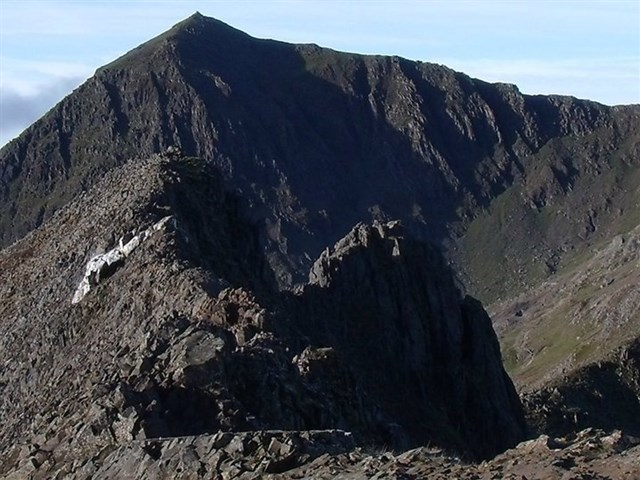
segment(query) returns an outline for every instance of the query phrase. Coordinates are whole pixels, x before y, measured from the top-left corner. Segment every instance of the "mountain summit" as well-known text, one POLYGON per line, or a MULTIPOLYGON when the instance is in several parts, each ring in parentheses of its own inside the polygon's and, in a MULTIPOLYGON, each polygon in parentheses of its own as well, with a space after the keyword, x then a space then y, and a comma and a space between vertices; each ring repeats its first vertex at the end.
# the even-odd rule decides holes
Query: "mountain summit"
POLYGON ((105 67, 0 152, 0 242, 6 246, 39 225, 70 199, 96 182, 107 170, 131 157, 145 157, 175 145, 185 154, 198 156, 219 167, 230 189, 240 192, 254 221, 262 223, 261 240, 280 284, 287 287, 303 280, 312 259, 361 221, 400 219, 416 236, 444 245, 470 290, 489 300, 518 292, 560 268, 594 242, 635 226, 640 220, 633 194, 639 119, 638 107, 609 107, 568 97, 523 96, 513 85, 485 83, 439 65, 409 61, 402 58, 348 54, 318 47, 255 39, 219 21, 196 14, 105 67))
MULTIPOLYGON (((354 476, 391 471, 404 478, 415 460, 416 475, 459 472, 462 460, 487 459, 515 445, 527 435, 522 406, 502 363, 500 348, 486 311, 468 292, 496 303, 503 347, 519 382, 538 386, 562 369, 602 360, 604 353, 572 339, 590 339, 617 324, 600 307, 580 314, 598 292, 586 281, 594 268, 609 293, 612 273, 632 286, 634 277, 621 259, 634 258, 640 214, 637 185, 640 178, 640 106, 611 107, 569 97, 522 95, 514 85, 485 83, 442 66, 394 57, 350 54, 319 47, 258 39, 198 13, 106 66, 0 151, 0 413, 0 475, 16 478, 82 478, 206 476, 253 478, 269 474, 331 475, 333 461, 354 469, 354 476), (569 304, 543 310, 557 292, 550 281, 572 290, 569 304), (585 260, 603 243, 611 250, 585 260)), ((636 440, 621 433, 579 432, 600 400, 618 391, 633 413, 617 416, 611 407, 598 427, 617 428, 636 411, 637 347, 615 349, 635 335, 613 335, 605 345, 619 356, 569 377, 580 385, 549 387, 527 396, 528 413, 542 430, 566 437, 555 441, 545 436, 467 472, 490 475, 544 459, 550 473, 573 468, 565 458, 589 457, 595 468, 624 464, 622 449, 637 459, 636 440), (599 388, 599 378, 616 389, 599 388)), ((629 332, 636 323, 638 306, 631 294, 622 311, 629 332)))

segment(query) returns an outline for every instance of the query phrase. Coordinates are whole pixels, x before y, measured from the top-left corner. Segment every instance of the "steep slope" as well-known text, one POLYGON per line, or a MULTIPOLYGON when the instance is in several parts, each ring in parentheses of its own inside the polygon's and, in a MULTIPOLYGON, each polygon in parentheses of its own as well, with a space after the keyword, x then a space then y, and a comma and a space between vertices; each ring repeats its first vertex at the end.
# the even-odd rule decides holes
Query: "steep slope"
POLYGON ((421 242, 407 237, 399 224, 393 223, 385 225, 357 226, 331 250, 325 250, 311 270, 309 284, 298 296, 298 324, 314 344, 331 345, 343 354, 347 363, 362 373, 362 385, 379 403, 412 438, 444 438, 438 443, 457 442, 474 445, 481 456, 488 456, 521 438, 525 424, 514 425, 513 412, 519 409, 516 393, 502 367, 500 349, 489 318, 479 302, 469 296, 461 300, 450 273, 439 252, 421 242), (379 375, 394 365, 392 376, 379 375), (502 432, 497 439, 494 434, 496 428, 502 432))
MULTIPOLYGON (((525 434, 520 404, 501 365, 499 349, 487 316, 479 303, 459 293, 447 262, 458 272, 466 289, 492 302, 508 365, 524 389, 529 418, 542 430, 554 435, 572 434, 588 425, 637 431, 637 230, 640 219, 640 106, 610 107, 566 97, 521 95, 514 86, 484 83, 443 67, 391 57, 364 56, 252 38, 216 20, 196 15, 105 67, 0 152, 0 417, 0 476, 49 478, 58 473, 82 476, 126 471, 140 456, 169 477, 206 450, 231 477, 239 457, 260 459, 250 475, 274 472, 361 445, 407 447, 431 442, 473 458, 488 457, 516 443, 525 434), (153 157, 171 146, 193 157, 153 157), (446 247, 445 262, 425 239, 446 247), (398 218, 405 228, 386 221, 398 218)), ((396 469, 395 459, 353 456, 348 461, 377 462, 396 469)), ((624 447, 617 444, 603 453, 602 464, 624 447)), ((546 451, 542 455, 556 469, 557 455, 546 451)))
POLYGON ((639 337, 640 331, 640 225, 624 235, 619 235, 607 242, 593 247, 586 258, 580 258, 567 268, 565 273, 554 276, 539 286, 509 301, 492 305, 491 314, 496 330, 501 337, 507 366, 522 389, 530 390, 578 367, 604 359, 609 353, 639 337))
POLYGON ((470 223, 460 245, 460 262, 464 264, 470 290, 485 292, 484 297, 502 302, 519 292, 526 291, 556 273, 562 273, 588 258, 594 248, 628 232, 640 223, 640 148, 638 142, 638 119, 636 115, 625 118, 617 129, 598 128, 578 138, 574 134, 551 140, 528 159, 529 167, 522 182, 513 184, 470 223), (487 281, 483 286, 477 286, 477 278, 487 281), (481 251, 477 251, 474 245, 482 245, 481 251))
POLYGON ((524 396, 528 416, 532 426, 538 431, 553 435, 570 435, 588 427, 593 427, 608 430, 623 428, 627 434, 640 438, 640 340, 637 339, 611 353, 599 361, 581 367, 560 378, 555 379, 536 391, 528 392, 524 396))
POLYGON ((516 292, 562 265, 563 258, 585 251, 590 243, 630 228, 624 219, 638 215, 637 188, 639 117, 638 107, 608 107, 568 97, 522 96, 514 86, 484 83, 438 65, 407 61, 400 58, 346 54, 312 45, 294 45, 253 38, 218 21, 197 14, 107 66, 0 152, 0 239, 5 246, 34 228, 61 206, 96 181, 108 169, 130 157, 155 153, 173 145, 217 164, 229 188, 245 199, 251 221, 261 222, 260 240, 281 286, 303 281, 313 259, 360 221, 399 219, 419 238, 445 244, 470 290, 488 300, 516 292), (598 184, 594 199, 579 192, 598 184))
POLYGON ((625 235, 619 235, 609 242, 593 248, 588 258, 579 260, 563 274, 554 276, 550 280, 510 301, 492 307, 492 318, 502 341, 506 365, 523 395, 531 422, 536 430, 552 435, 566 435, 590 426, 609 430, 617 428, 634 435, 640 435, 640 291, 640 225, 625 235))
MULTIPOLYGON (((47 223, 0 253, 0 389, 0 459, 0 474, 46 479, 59 475, 92 475, 116 448, 159 437, 207 436, 220 432, 254 431, 258 437, 289 442, 291 437, 268 432, 274 430, 303 431, 326 430, 327 438, 342 438, 335 428, 353 432, 353 443, 399 448, 434 443, 473 458, 487 457, 516 444, 525 434, 521 404, 502 366, 497 341, 486 313, 476 300, 461 298, 448 268, 433 247, 406 237, 399 225, 359 226, 316 262, 309 284, 294 292, 279 292, 259 246, 257 228, 244 218, 235 195, 225 191, 215 168, 200 159, 157 157, 133 160, 112 171, 92 189, 57 212, 47 223), (369 281, 355 283, 362 275, 369 281)), ((310 432, 305 437, 312 445, 319 437, 310 432)))

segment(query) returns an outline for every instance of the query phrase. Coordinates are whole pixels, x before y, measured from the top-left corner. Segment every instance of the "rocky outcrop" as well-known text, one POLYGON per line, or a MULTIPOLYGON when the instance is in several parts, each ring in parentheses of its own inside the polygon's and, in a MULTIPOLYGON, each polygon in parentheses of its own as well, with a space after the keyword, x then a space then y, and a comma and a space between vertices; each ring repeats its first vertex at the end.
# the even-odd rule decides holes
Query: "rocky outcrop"
POLYGON ((6 246, 49 218, 60 207, 98 181, 106 171, 132 157, 147 156, 177 144, 183 152, 216 164, 230 189, 243 198, 250 221, 260 225, 261 246, 280 285, 289 286, 303 281, 312 263, 327 245, 332 245, 357 223, 398 219, 420 239, 444 244, 474 295, 492 298, 519 290, 550 272, 531 264, 532 257, 552 266, 566 256, 623 230, 626 219, 638 211, 633 193, 638 165, 639 113, 637 107, 609 107, 568 97, 522 95, 514 85, 485 83, 439 65, 392 57, 345 54, 313 45, 294 45, 253 38, 217 20, 196 15, 103 68, 0 153, 0 245, 6 246))
POLYGON ((517 395, 502 366, 499 346, 488 316, 479 303, 470 297, 462 298, 449 269, 442 257, 434 248, 414 239, 396 222, 386 224, 358 225, 331 249, 326 249, 310 271, 310 283, 296 297, 300 311, 298 325, 313 344, 334 348, 356 374, 361 386, 380 409, 380 414, 392 419, 396 426, 386 433, 389 445, 413 446, 424 443, 425 437, 446 446, 467 445, 467 452, 484 458, 513 445, 523 438, 525 427, 517 395))
POLYGON ((513 445, 524 436, 520 404, 500 364, 500 353, 487 316, 476 301, 462 298, 443 259, 434 248, 411 238, 399 224, 358 225, 314 264, 310 283, 293 292, 275 290, 253 228, 240 214, 235 196, 224 190, 213 166, 197 159, 157 157, 130 163, 106 177, 100 185, 61 211, 51 222, 0 254, 1 357, 13 360, 2 365, 0 407, 4 421, 0 429, 0 456, 7 459, 0 470, 8 476, 29 467, 33 478, 48 478, 53 471, 72 476, 91 471, 97 474, 114 451, 108 472, 126 471, 131 464, 128 455, 141 455, 153 439, 210 436, 220 432, 247 432, 335 430, 349 431, 355 445, 391 448, 436 444, 471 458, 487 457, 513 445), (76 304, 68 302, 78 285, 77 279, 96 250, 129 252, 125 262, 76 304), (125 234, 148 224, 132 253, 125 234), (88 216, 89 205, 102 206, 88 216))
POLYGON ((46 446, 16 450, 10 461, 19 465, 15 472, 3 478, 10 480, 55 478, 56 474, 72 479, 92 478, 96 479, 129 478, 156 480, 176 478, 215 478, 244 480, 312 478, 317 479, 340 479, 385 478, 393 479, 456 478, 470 480, 505 478, 545 479, 550 478, 586 478, 596 480, 623 480, 640 476, 640 438, 627 435, 620 431, 606 432, 589 428, 570 437, 550 437, 545 435, 523 443, 491 460, 477 464, 469 464, 434 447, 421 447, 401 453, 357 448, 348 433, 339 431, 271 431, 232 433, 134 441, 120 447, 110 446, 72 472, 66 471, 50 461, 51 453, 46 446))
POLYGON ((422 447, 400 453, 356 450, 348 453, 321 457, 310 463, 298 467, 277 478, 298 478, 331 479, 339 475, 340 479, 357 480, 364 478, 407 479, 433 479, 455 478, 463 480, 519 479, 563 479, 624 480, 640 477, 640 438, 627 435, 619 431, 610 432, 588 429, 570 437, 557 438, 544 436, 522 443, 491 460, 477 464, 469 464, 432 447, 422 447))
POLYGON ((142 480, 154 480, 180 478, 259 479, 282 473, 312 462, 319 457, 340 454, 353 450, 355 446, 349 433, 340 431, 262 431, 258 432, 222 433, 196 436, 133 441, 119 447, 113 446, 104 448, 98 455, 72 471, 57 463, 50 461, 51 453, 46 446, 30 451, 16 451, 14 472, 5 478, 18 480, 27 477, 37 480, 63 475, 69 479, 96 479, 131 478, 142 480))
POLYGON ((155 232, 160 230, 172 218, 168 216, 136 235, 132 233, 125 237, 121 237, 116 247, 105 253, 97 255, 90 260, 86 265, 85 274, 74 294, 71 303, 74 304, 79 302, 88 294, 90 290, 103 280, 111 275, 123 264, 125 259, 146 239, 155 232))
POLYGON ((536 431, 554 436, 568 436, 589 427, 607 430, 621 429, 627 434, 640 437, 640 339, 635 341, 613 352, 601 361, 587 365, 551 382, 540 389, 522 394, 530 424, 536 431))
MULTIPOLYGON (((354 449, 353 441, 348 433, 339 431, 260 431, 262 432, 222 433, 188 438, 164 439, 136 442, 115 451, 106 457, 99 469, 92 473, 92 478, 101 479, 119 478, 130 476, 140 479, 150 479, 171 478, 177 473, 184 477, 192 476, 196 478, 214 478, 218 475, 222 478, 257 479, 274 474, 285 472, 312 461, 322 455, 343 453, 354 449)), ((81 478, 86 471, 77 474, 77 478, 81 478)))

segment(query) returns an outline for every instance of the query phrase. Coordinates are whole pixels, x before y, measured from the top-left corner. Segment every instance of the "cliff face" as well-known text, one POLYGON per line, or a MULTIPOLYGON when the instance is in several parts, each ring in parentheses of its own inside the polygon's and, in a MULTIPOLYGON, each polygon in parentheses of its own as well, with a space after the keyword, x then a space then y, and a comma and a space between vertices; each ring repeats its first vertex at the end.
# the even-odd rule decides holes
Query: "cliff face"
POLYGON ((476 301, 461 297, 443 260, 433 248, 409 237, 395 224, 357 227, 315 263, 309 284, 295 292, 278 292, 259 245, 256 228, 244 220, 233 194, 226 193, 214 168, 199 160, 155 158, 132 161, 113 171, 94 188, 59 211, 44 226, 0 253, 1 358, 7 359, 2 366, 0 410, 4 419, 0 434, 4 473, 34 471, 35 478, 46 478, 62 471, 80 476, 89 458, 97 470, 105 456, 121 445, 153 438, 210 435, 220 431, 319 430, 349 430, 356 444, 401 448, 430 442, 474 458, 490 456, 513 445, 524 436, 523 414, 513 387, 502 368, 498 346, 487 315, 476 301), (87 269, 114 249, 128 252, 124 258, 97 271, 82 299, 74 295, 87 269))
MULTIPOLYGON (((461 293, 448 265, 454 266, 466 288, 490 300, 509 298, 557 272, 560 289, 549 283, 495 307, 510 367, 545 381, 560 367, 593 361, 636 336, 635 232, 627 233, 640 222, 638 198, 640 113, 637 107, 610 107, 566 97, 521 95, 514 86, 484 83, 440 66, 397 58, 347 54, 312 46, 255 39, 216 20, 196 15, 103 68, 0 152, 0 401, 0 476, 48 478, 60 473, 78 477, 128 472, 140 458, 169 477, 187 464, 199 471, 195 458, 208 458, 226 476, 241 459, 262 459, 246 470, 256 475, 289 469, 325 453, 337 454, 356 445, 401 448, 431 443, 471 458, 486 458, 513 445, 525 435, 522 408, 502 365, 496 337, 481 303, 461 293), (621 233, 626 246, 606 249, 590 263, 591 250, 621 233), (573 316, 567 317, 562 299, 553 306, 537 301, 565 293, 573 316), (609 300, 593 293, 592 272, 609 300), (607 342, 578 342, 597 333, 607 342), (432 244, 446 247, 444 260, 432 244)), ((621 392, 620 402, 635 409, 636 371, 613 361, 584 369, 557 388, 526 397, 530 416, 543 430, 561 435, 589 424, 565 416, 578 408, 607 428, 634 426, 633 417, 595 408, 606 391, 621 392)))
POLYGON ((519 401, 511 382, 503 370, 499 346, 489 318, 479 302, 470 297, 462 298, 442 257, 433 247, 411 238, 398 223, 358 225, 331 250, 327 249, 314 264, 310 273, 310 283, 298 296, 302 311, 299 323, 307 337, 316 344, 333 346, 340 351, 349 365, 359 372, 363 387, 409 436, 412 444, 423 444, 422 438, 440 438, 453 444, 460 442, 471 445, 478 456, 487 456, 517 442, 524 432, 524 423, 519 418, 519 401))
POLYGON ((487 84, 438 65, 409 61, 400 58, 346 54, 310 45, 295 45, 256 39, 215 20, 196 15, 103 68, 0 153, 0 239, 5 246, 30 231, 70 199, 94 183, 108 169, 130 157, 147 156, 175 145, 218 166, 229 188, 242 196, 252 221, 261 222, 260 239, 280 285, 302 282, 314 258, 357 223, 400 219, 416 237, 445 244, 471 290, 490 299, 544 277, 593 240, 625 229, 627 219, 639 213, 631 194, 638 169, 638 108, 609 107, 565 97, 524 96, 513 85, 487 84), (586 199, 584 191, 598 192, 586 199), (598 179, 600 189, 589 188, 598 179))

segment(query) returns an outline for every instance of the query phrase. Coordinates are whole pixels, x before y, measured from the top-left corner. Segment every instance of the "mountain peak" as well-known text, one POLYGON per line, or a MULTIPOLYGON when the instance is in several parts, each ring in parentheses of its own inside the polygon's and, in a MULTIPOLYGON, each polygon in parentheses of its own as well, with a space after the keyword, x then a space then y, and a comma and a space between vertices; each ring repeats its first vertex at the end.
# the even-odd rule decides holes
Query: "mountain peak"
MULTIPOLYGON (((165 461, 170 451, 185 459, 210 444, 241 455, 281 452, 282 459, 260 463, 265 473, 279 473, 311 458, 295 456, 277 431, 327 431, 327 445, 339 444, 347 429, 363 451, 430 444, 482 459, 515 444, 526 434, 520 401, 502 365, 500 347, 487 314, 478 301, 462 294, 456 277, 488 299, 513 298, 505 312, 505 357, 521 379, 563 377, 577 386, 526 398, 536 425, 567 428, 573 436, 582 426, 637 428, 639 350, 612 351, 617 364, 592 351, 640 336, 640 299, 632 273, 640 243, 624 233, 640 223, 638 199, 640 108, 615 109, 574 99, 523 95, 513 88, 481 82, 439 66, 390 57, 359 55, 254 38, 198 11, 169 30, 105 67, 0 152, 0 248, 0 328, 0 384, 0 472, 16 478, 118 477, 104 456, 142 448, 144 461, 119 460, 136 479, 189 471, 178 464, 151 468, 148 459, 165 461), (605 362, 575 377, 566 369, 586 359, 605 362), (624 234, 604 253, 593 253, 615 234, 624 234), (544 280, 543 291, 525 289, 544 280), (260 442, 230 432, 262 436, 260 442), (446 247, 446 259, 432 243, 446 247), (174 442, 193 442, 179 450, 174 442)), ((201 477, 238 472, 233 454, 215 450, 217 460, 196 465, 201 477)), ((415 459, 413 451, 394 464, 394 472, 415 459)), ((541 451, 556 450, 547 436, 541 451)))
POLYGON ((204 16, 200 12, 196 12, 175 25, 170 29, 140 45, 112 62, 98 69, 97 72, 113 69, 141 68, 154 70, 167 61, 166 50, 168 45, 184 44, 187 51, 199 53, 203 43, 213 45, 226 45, 251 38, 249 35, 217 19, 204 16), (159 54, 160 63, 150 61, 159 54), (144 67, 150 63, 151 67, 144 67))
POLYGON ((166 33, 174 32, 172 33, 186 32, 194 34, 201 34, 210 35, 214 34, 219 35, 223 34, 240 35, 248 38, 249 35, 229 25, 222 21, 215 18, 202 15, 200 12, 196 11, 195 13, 178 23, 166 33))
POLYGON ((191 26, 199 25, 208 18, 197 11, 191 15, 183 20, 174 25, 172 29, 180 28, 181 29, 187 28, 191 26))

